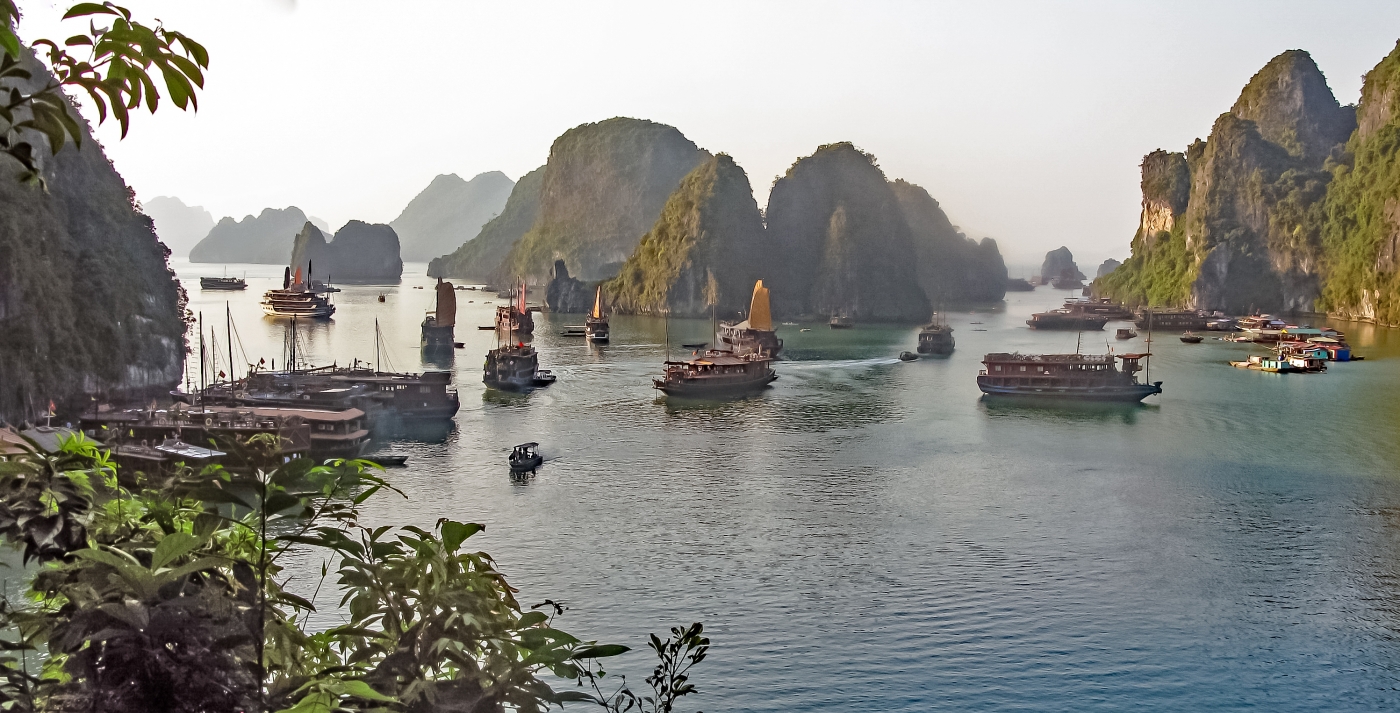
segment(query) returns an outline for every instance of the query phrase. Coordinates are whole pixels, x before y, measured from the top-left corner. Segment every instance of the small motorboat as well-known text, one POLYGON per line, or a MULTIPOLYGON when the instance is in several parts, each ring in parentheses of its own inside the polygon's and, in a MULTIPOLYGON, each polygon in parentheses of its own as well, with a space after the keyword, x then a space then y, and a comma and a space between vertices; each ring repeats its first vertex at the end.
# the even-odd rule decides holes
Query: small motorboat
POLYGON ((454 342, 454 348, 459 349, 464 349, 466 345, 462 342, 454 342))
POLYGON ((1130 328, 1118 328, 1115 333, 1115 339, 1124 340, 1136 338, 1138 336, 1137 332, 1130 328))
POLYGON ((378 302, 382 303, 386 302, 386 295, 382 293, 378 295, 377 300, 378 302))
POLYGON ((404 467, 408 459, 407 455, 379 455, 366 457, 366 459, 383 467, 404 467))
POLYGON ((700 349, 704 348, 708 346, 708 342, 702 342, 698 343, 683 343, 682 346, 687 349, 700 349))
POLYGON ((803 332, 809 332, 812 330, 809 328, 802 328, 798 331, 803 332))
POLYGON ((904 351, 899 354, 899 359, 906 362, 918 360, 919 358, 918 354, 908 351, 904 351))
POLYGON ((543 457, 535 450, 539 444, 534 442, 516 445, 509 457, 509 465, 512 473, 534 472, 543 462, 543 457))
POLYGON ((1197 335, 1189 331, 1188 331, 1180 336, 1180 340, 1184 343, 1193 344, 1198 344, 1203 341, 1203 337, 1201 335, 1197 335))

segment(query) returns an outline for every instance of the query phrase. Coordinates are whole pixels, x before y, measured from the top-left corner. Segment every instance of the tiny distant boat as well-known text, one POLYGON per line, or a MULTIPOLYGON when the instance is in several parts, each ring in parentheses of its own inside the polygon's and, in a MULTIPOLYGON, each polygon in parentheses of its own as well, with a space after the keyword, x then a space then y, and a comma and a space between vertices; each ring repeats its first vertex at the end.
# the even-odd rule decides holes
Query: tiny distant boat
POLYGON ((378 295, 377 300, 378 302, 382 303, 386 302, 386 295, 382 293, 378 295))
POLYGON ((601 304, 601 286, 599 286, 595 295, 595 303, 592 310, 585 320, 585 335, 587 340, 594 343, 606 343, 610 341, 610 329, 609 322, 601 304))
POLYGON ((840 316, 832 316, 828 326, 832 329, 849 329, 853 327, 853 323, 848 317, 840 316))
POLYGON ((813 331, 809 328, 802 328, 798 331, 803 332, 808 332, 813 331))
POLYGON ((200 277, 201 289, 206 290, 223 290, 234 291, 246 289, 247 285, 245 280, 241 278, 231 277, 200 277))
POLYGON ((535 472, 538 467, 543 463, 543 457, 535 450, 539 444, 534 442, 516 445, 508 459, 510 468, 513 473, 535 472))
POLYGON ((908 351, 904 351, 899 354, 899 359, 906 362, 919 360, 918 354, 908 351))
POLYGON ((708 342, 702 342, 698 343, 683 343, 682 346, 687 349, 699 349, 704 348, 708 346, 708 342))
POLYGON ((561 336, 570 337, 586 337, 586 329, 585 325, 565 325, 560 333, 561 336))
POLYGON ((478 326, 478 331, 495 331, 495 325, 489 325, 487 326, 478 326))
POLYGON ((366 459, 385 467, 401 467, 405 466, 408 459, 407 455, 379 455, 369 457, 366 459))
POLYGON ((1115 338, 1121 340, 1126 340, 1136 338, 1139 334, 1130 328, 1118 328, 1115 333, 1115 338))
POLYGON ((1183 343, 1194 344, 1198 344, 1203 341, 1203 337, 1189 331, 1181 335, 1180 339, 1183 343))

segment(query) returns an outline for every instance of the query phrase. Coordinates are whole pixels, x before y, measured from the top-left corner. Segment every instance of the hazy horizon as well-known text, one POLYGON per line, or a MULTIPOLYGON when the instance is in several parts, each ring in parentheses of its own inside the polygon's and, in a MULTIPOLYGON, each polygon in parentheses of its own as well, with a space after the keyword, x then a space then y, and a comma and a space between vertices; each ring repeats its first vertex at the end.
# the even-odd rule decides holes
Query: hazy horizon
MULTIPOLYGON (((1139 215, 1138 164, 1153 149, 1179 150, 1207 133, 1250 77, 1272 57, 1290 48, 1310 51, 1342 104, 1358 100, 1362 75, 1389 53, 1400 36, 1400 4, 1243 2, 1231 4, 1006 3, 994 5, 796 3, 673 5, 630 3, 500 5, 426 2, 393 7, 357 2, 189 2, 131 0, 125 4, 143 19, 159 18, 207 45, 212 59, 198 115, 163 108, 157 116, 138 116, 124 141, 112 123, 97 132, 118 169, 143 200, 166 194, 208 209, 216 220, 294 205, 337 226, 351 218, 387 223, 438 174, 474 175, 497 169, 514 179, 544 163, 554 137, 578 124, 624 115, 671 124, 710 152, 728 152, 748 172, 761 206, 773 179, 821 144, 850 141, 875 155, 888 176, 922 184, 971 237, 995 237, 1014 272, 1060 244, 1070 247, 1086 274, 1106 257, 1124 258, 1139 215)), ((61 36, 54 7, 29 3, 21 31, 26 39, 61 36)))

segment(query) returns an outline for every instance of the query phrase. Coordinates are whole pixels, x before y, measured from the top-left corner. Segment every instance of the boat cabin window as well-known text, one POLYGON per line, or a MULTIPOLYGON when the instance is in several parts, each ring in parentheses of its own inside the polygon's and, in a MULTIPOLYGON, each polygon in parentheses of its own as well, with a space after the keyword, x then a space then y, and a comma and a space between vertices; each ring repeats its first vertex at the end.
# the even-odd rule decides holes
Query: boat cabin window
POLYGON ((998 365, 995 368, 995 370, 999 372, 1002 371, 1002 366, 998 365))
POLYGON ((1020 369, 1020 371, 1024 372, 1027 370, 1026 366, 1021 366, 1020 369))

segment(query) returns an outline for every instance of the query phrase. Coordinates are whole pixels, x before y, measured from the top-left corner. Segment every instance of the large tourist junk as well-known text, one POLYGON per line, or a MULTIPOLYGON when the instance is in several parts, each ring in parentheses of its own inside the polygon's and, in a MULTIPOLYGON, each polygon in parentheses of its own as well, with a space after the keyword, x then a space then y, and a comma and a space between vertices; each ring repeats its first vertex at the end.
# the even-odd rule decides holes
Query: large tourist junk
POLYGON ((267 290, 262 301, 263 310, 267 315, 277 317, 328 318, 335 313, 335 305, 331 303, 329 298, 312 290, 310 282, 312 265, 308 262, 305 280, 299 266, 294 275, 288 267, 284 272, 284 284, 282 290, 267 290))
POLYGON ((1054 399, 1090 401, 1137 402, 1148 396, 1162 393, 1161 382, 1139 383, 1137 374, 1141 369, 1139 361, 1151 355, 1140 353, 1115 355, 990 353, 985 355, 983 362, 985 367, 977 377, 977 384, 983 393, 992 396, 1016 396, 1040 399, 1054 399), (1120 359, 1123 365, 1121 371, 1116 364, 1120 359))
POLYGON ((739 354, 756 353, 776 359, 783 347, 783 340, 778 338, 772 321, 769 296, 769 290, 763 286, 762 280, 758 280, 755 285, 747 319, 736 323, 720 323, 716 337, 717 345, 726 350, 739 354))
MULTIPOLYGON (((497 337, 497 347, 488 351, 483 370, 483 383, 493 389, 511 391, 522 391, 550 385, 558 378, 549 371, 539 369, 538 352, 531 346, 518 339, 513 327, 519 323, 518 318, 530 319, 529 313, 524 306, 525 291, 523 281, 518 292, 521 304, 517 311, 513 295, 507 307, 498 308, 497 337), (504 309, 504 333, 502 328, 502 313, 504 309)), ((533 321, 528 324, 533 330, 533 321)))
POLYGON ((426 315, 421 325, 421 335, 420 346, 423 351, 431 352, 452 351, 455 343, 455 333, 456 299, 453 285, 439 278, 435 287, 435 309, 426 315))

